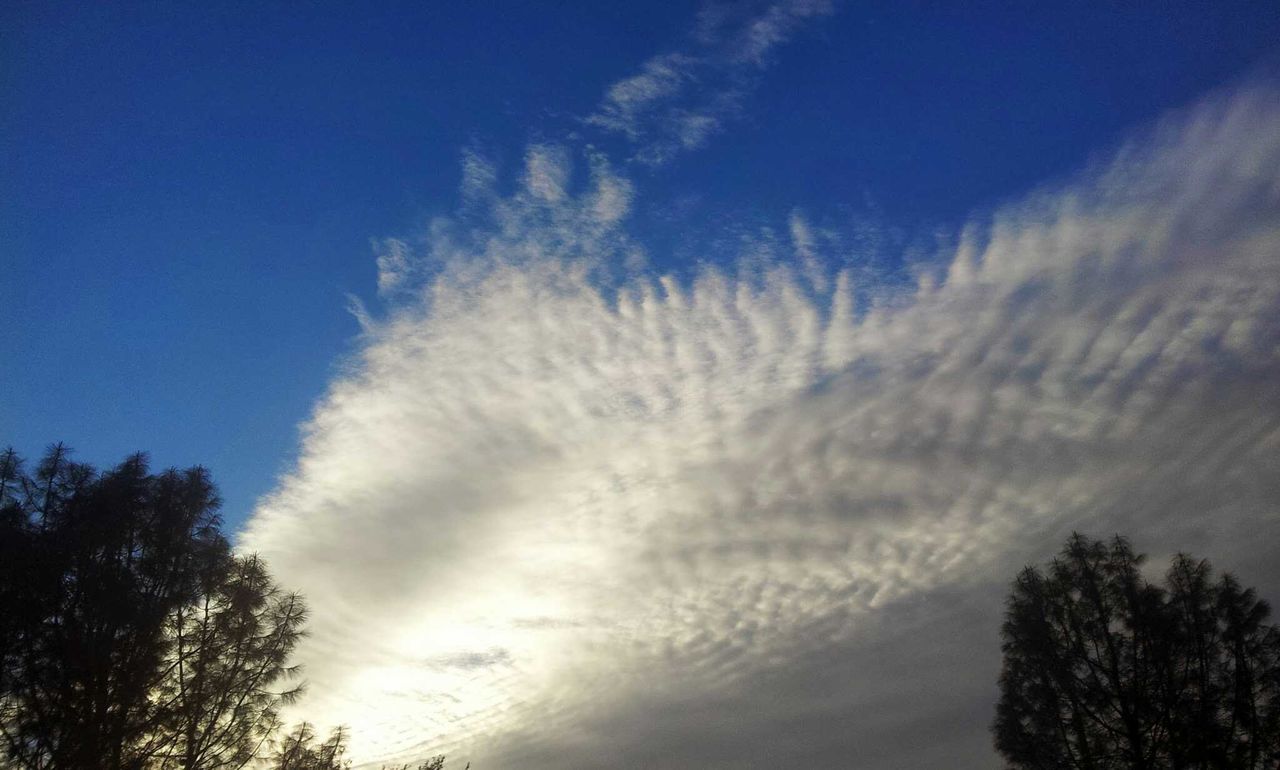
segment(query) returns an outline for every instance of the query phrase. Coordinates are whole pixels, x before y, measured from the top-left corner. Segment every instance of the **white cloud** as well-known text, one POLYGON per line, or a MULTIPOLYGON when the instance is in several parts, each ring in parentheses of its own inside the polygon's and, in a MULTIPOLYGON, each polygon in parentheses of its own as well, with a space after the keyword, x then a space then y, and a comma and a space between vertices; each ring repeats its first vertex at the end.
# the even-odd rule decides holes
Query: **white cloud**
POLYGON ((819 267, 824 238, 798 213, 788 223, 797 266, 775 261, 758 270, 706 269, 690 283, 618 269, 638 248, 621 229, 633 190, 598 157, 579 190, 564 150, 530 149, 522 190, 493 202, 485 217, 439 222, 423 254, 436 276, 368 333, 366 346, 307 423, 298 467, 252 517, 241 545, 262 552, 284 584, 304 590, 314 609, 313 633, 300 652, 313 688, 304 710, 313 719, 352 725, 356 758, 367 763, 439 748, 489 767, 744 766, 800 755, 828 767, 858 751, 867 767, 936 764, 948 749, 953 766, 989 766, 984 710, 990 707, 1000 586, 1019 564, 1048 556, 1069 529, 1127 533, 1158 554, 1187 547, 1276 590, 1280 575, 1263 569, 1276 537, 1280 472, 1280 98, 1257 88, 1211 102, 1133 141, 1112 163, 968 226, 954 253, 941 256, 911 292, 879 297, 841 272, 818 283, 798 277, 819 267), (910 754, 892 737, 903 723, 937 737, 910 754))
POLYGON ((463 153, 462 160, 462 182, 460 191, 464 201, 473 201, 477 199, 489 197, 493 194, 497 178, 497 168, 491 160, 473 150, 468 150, 463 153))
POLYGON ((808 20, 830 14, 834 8, 828 0, 784 0, 767 5, 708 6, 704 9, 695 36, 696 44, 688 50, 658 54, 642 64, 640 71, 609 86, 598 108, 585 119, 588 124, 625 136, 634 146, 634 160, 653 165, 666 163, 681 152, 699 148, 723 128, 725 122, 738 112, 752 85, 752 76, 768 66, 773 49, 791 39, 808 20))
POLYGON ((655 103, 678 95, 692 77, 692 72, 699 64, 698 59, 677 53, 669 53, 653 57, 643 65, 639 74, 624 79, 609 87, 600 113, 589 120, 604 128, 620 131, 633 140, 641 138, 640 125, 644 112, 653 109, 655 103))
POLYGON ((810 19, 827 15, 833 12, 833 4, 828 0, 793 0, 772 5, 760 16, 750 20, 739 33, 731 48, 731 55, 735 61, 752 63, 757 66, 763 66, 774 48, 790 39, 797 29, 810 19))
POLYGON ((528 152, 526 158, 526 171, 525 184, 528 192, 538 199, 551 203, 557 203, 565 197, 566 191, 568 163, 563 150, 559 148, 543 146, 534 146, 528 152))
POLYGON ((404 241, 394 238, 387 238, 373 243, 376 255, 378 293, 385 295, 392 293, 401 287, 409 277, 411 259, 408 246, 404 241))

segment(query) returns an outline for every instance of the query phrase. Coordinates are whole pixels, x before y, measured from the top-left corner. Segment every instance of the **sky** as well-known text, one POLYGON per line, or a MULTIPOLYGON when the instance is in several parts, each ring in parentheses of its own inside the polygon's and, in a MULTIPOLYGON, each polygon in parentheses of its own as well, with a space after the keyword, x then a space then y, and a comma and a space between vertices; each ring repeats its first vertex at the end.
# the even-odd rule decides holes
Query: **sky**
POLYGON ((312 632, 298 652, 311 688, 297 715, 352 727, 352 759, 367 765, 442 751, 480 767, 989 767, 1002 594, 1019 566, 1049 558, 1071 531, 1126 534, 1158 564, 1181 549, 1205 556, 1275 598, 1280 459, 1280 12, 1273 3, 859 5, 807 0, 768 3, 243 5, 13 3, 0 10, 0 262, 3 269, 0 435, 29 456, 60 439, 102 466, 142 448, 158 466, 207 465, 221 486, 228 529, 312 604, 312 632))

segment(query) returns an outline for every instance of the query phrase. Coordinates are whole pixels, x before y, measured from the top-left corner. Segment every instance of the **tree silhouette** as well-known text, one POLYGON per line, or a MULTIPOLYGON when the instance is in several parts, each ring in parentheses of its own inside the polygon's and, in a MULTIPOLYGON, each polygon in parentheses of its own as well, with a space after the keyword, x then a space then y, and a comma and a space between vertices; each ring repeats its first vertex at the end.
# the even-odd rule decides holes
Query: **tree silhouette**
POLYGON ((145 456, 138 454, 103 474, 70 460, 69 449, 54 445, 31 475, 12 449, 0 454, 0 734, 5 767, 78 769, 83 768, 240 768, 254 759, 263 740, 277 727, 275 706, 298 692, 294 687, 278 693, 273 687, 295 672, 287 663, 307 614, 301 598, 279 590, 258 558, 234 556, 219 529, 217 494, 203 468, 149 474, 145 456))
POLYGON ((163 732, 169 739, 156 766, 162 769, 239 768, 251 761, 279 725, 277 708, 281 702, 292 702, 301 691, 300 685, 279 692, 274 686, 298 673, 296 666, 289 666, 288 657, 301 636, 307 610, 299 594, 284 592, 274 584, 257 555, 218 560, 201 577, 197 602, 175 608, 166 629, 169 646, 164 679, 157 688, 158 697, 170 707, 170 717, 163 732))
MULTIPOLYGON (((349 770, 350 762, 344 759, 348 734, 345 728, 340 726, 332 730, 328 738, 318 744, 315 729, 310 723, 303 722, 294 726, 280 741, 276 751, 271 758, 270 770, 349 770)), ((437 755, 412 767, 406 764, 397 768, 384 766, 382 770, 445 770, 445 755, 437 755)), ((470 770, 469 762, 463 770, 470 770)))
POLYGON ((15 455, 7 453, 2 538, 10 559, 0 615, 5 615, 0 730, 10 762, 29 768, 143 767, 153 746, 152 737, 166 718, 165 709, 150 696, 164 672, 168 647, 164 630, 167 617, 178 607, 196 600, 199 573, 225 554, 228 546, 218 531, 217 498, 207 473, 200 468, 149 475, 145 456, 135 455, 103 475, 69 460, 69 452, 59 444, 51 449, 32 476, 25 476, 15 455))
MULTIPOLYGON (((70 451, 60 444, 52 446, 31 475, 12 448, 0 453, 0 741, 0 768, 75 770, 237 770, 267 758, 277 770, 344 770, 347 734, 341 727, 319 744, 313 728, 304 722, 273 743, 280 726, 279 707, 300 695, 301 685, 284 686, 298 674, 289 657, 303 634, 308 611, 301 597, 278 587, 257 555, 235 555, 221 532, 216 491, 204 468, 150 474, 145 456, 137 454, 105 473, 70 460, 70 451)), ((417 770, 442 770, 444 757, 435 757, 417 770)))
POLYGON ((350 762, 344 759, 346 748, 346 729, 340 726, 332 730, 329 737, 319 744, 315 744, 316 734, 313 726, 306 722, 301 722, 285 735, 272 759, 271 770, 347 770, 350 766, 350 762))
POLYGON ((1162 588, 1147 581, 1140 570, 1145 559, 1121 536, 1106 544, 1075 534, 1045 572, 1029 566, 1014 581, 1002 630, 1004 660, 994 730, 996 748, 1013 768, 1241 768, 1274 768, 1280 760, 1280 630, 1265 623, 1270 608, 1228 574, 1215 580, 1209 563, 1181 554, 1174 559, 1162 588))

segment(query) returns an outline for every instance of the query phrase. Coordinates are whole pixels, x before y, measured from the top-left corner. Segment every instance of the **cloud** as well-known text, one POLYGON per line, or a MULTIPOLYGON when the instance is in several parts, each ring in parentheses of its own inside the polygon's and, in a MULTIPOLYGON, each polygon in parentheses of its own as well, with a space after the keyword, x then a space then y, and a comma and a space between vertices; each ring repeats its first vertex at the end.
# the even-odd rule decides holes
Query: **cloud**
POLYGON ((910 287, 856 286, 857 273, 824 267, 825 236, 798 213, 787 222, 795 259, 716 259, 689 281, 649 274, 625 224, 634 189, 601 158, 543 146, 529 150, 520 188, 506 198, 493 192, 489 171, 467 191, 486 206, 439 222, 402 260, 419 280, 382 320, 369 320, 362 349, 306 423, 298 466, 252 516, 240 546, 262 552, 282 582, 307 594, 316 618, 300 653, 311 684, 307 716, 353 727, 353 757, 368 764, 440 750, 495 768, 673 767, 832 766, 991 766, 986 728, 994 693, 1001 591, 1019 565, 1048 557, 1071 529, 1127 533, 1157 558, 1187 547, 1276 596, 1280 577, 1273 564, 1280 472, 1280 94, 1261 86, 1212 99, 1151 129, 1070 183, 1037 192, 961 229, 954 249, 923 264, 910 287))
POLYGON ((637 73, 610 85, 597 109, 585 119, 587 124, 625 136, 634 147, 633 159, 652 165, 664 164, 682 152, 700 148, 736 113, 752 88, 752 77, 769 66, 774 49, 791 39, 806 22, 833 12, 830 0, 785 0, 762 7, 758 4, 708 4, 699 17, 694 44, 687 50, 659 54, 646 61, 637 73))
POLYGON ((395 238, 387 238, 380 241, 375 241, 373 245, 376 252, 377 281, 379 295, 388 295, 402 287, 409 278, 410 269, 409 246, 402 240, 395 238))

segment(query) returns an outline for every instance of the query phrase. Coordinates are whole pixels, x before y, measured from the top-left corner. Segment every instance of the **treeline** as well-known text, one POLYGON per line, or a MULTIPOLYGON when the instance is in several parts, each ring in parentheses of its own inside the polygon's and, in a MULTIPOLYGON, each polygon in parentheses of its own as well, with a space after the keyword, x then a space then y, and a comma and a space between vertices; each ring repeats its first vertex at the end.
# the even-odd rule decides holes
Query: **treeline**
MULTIPOLYGON (((308 722, 285 728, 280 710, 298 699, 303 689, 292 653, 305 632, 308 610, 302 597, 277 585, 260 557, 234 553, 222 531, 216 489, 204 468, 150 473, 145 456, 136 454, 105 473, 71 460, 67 448, 56 444, 30 471, 12 449, 0 454, 0 766, 20 770, 344 770, 348 733, 341 726, 322 738, 308 722)), ((1208 562, 1179 554, 1159 585, 1147 580, 1143 557, 1123 537, 1104 543, 1075 534, 1046 569, 1029 567, 1018 575, 1006 604, 1000 696, 993 728, 996 749, 1010 768, 1257 770, 1280 767, 1280 629, 1268 623, 1269 605, 1229 574, 1215 575, 1208 562)), ((419 764, 416 770, 444 770, 443 755, 419 764)))
POLYGON ((1269 605, 1229 574, 1215 575, 1209 562, 1180 553, 1173 560, 1161 585, 1146 578, 1145 558, 1120 536, 1106 543, 1075 534, 1046 569, 1028 567, 1018 575, 1006 605, 1000 697, 993 729, 996 747, 1012 769, 1073 768, 1100 770, 1259 770, 1280 768, 1280 629, 1268 623, 1269 605))
MULTIPOLYGON (((0 767, 28 770, 225 770, 264 766, 281 770, 334 770, 346 767, 346 733, 341 727, 322 740, 305 722, 286 732, 279 712, 303 693, 298 668, 289 658, 304 632, 308 611, 302 596, 278 586, 259 557, 234 553, 222 530, 216 487, 203 467, 150 473, 146 457, 138 453, 106 472, 72 460, 68 449, 59 443, 30 470, 11 448, 0 455, 0 740, 0 767)), ((442 756, 420 766, 434 770, 444 767, 442 756)))

